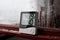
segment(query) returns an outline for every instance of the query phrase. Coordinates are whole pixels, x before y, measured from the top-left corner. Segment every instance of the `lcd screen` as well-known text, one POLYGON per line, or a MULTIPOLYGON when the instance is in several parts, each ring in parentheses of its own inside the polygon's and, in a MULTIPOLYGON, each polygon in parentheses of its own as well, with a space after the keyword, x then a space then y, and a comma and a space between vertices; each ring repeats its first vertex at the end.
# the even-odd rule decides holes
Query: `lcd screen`
POLYGON ((23 14, 22 17, 22 22, 20 22, 24 25, 30 25, 28 24, 29 20, 29 15, 31 14, 25 13, 27 14, 23 14))
POLYGON ((25 28, 28 27, 35 27, 35 13, 24 12, 22 13, 21 14, 21 22, 20 20, 21 27, 25 28))

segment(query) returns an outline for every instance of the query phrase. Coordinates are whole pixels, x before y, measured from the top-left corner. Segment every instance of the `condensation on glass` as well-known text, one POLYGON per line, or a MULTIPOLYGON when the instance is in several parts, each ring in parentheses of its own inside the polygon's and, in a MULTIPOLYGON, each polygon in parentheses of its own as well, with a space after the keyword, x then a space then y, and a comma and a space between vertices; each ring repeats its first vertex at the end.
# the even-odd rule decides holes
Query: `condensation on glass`
POLYGON ((41 9, 40 14, 40 18, 38 20, 38 24, 39 22, 38 27, 47 28, 58 28, 59 26, 59 21, 60 23, 59 18, 58 13, 59 15, 58 10, 58 0, 45 0, 44 3, 45 3, 45 7, 40 7, 41 9))

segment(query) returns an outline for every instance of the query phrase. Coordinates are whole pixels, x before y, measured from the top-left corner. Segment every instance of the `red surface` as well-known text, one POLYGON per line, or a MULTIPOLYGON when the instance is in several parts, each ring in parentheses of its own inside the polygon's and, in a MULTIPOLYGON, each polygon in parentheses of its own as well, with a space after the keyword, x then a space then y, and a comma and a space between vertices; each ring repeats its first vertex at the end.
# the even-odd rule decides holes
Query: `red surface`
POLYGON ((45 29, 41 28, 39 28, 43 30, 43 33, 41 35, 53 36, 59 36, 60 38, 60 29, 53 29, 43 28, 45 29))
POLYGON ((41 35, 35 36, 26 34, 22 34, 17 31, 15 32, 9 30, 9 31, 4 30, 0 29, 0 32, 6 34, 16 36, 20 37, 25 38, 36 40, 60 40, 60 37, 56 36, 47 36, 41 35))
MULTIPOLYGON (((20 27, 18 26, 6 25, 0 25, 0 33, 6 34, 9 35, 16 36, 20 37, 25 38, 36 40, 60 40, 60 29, 49 29, 45 28, 43 29, 43 33, 40 35, 34 35, 22 34, 17 31, 18 30, 20 30, 18 28, 20 27), (12 28, 16 28, 17 29, 12 29, 12 28), (15 31, 17 32, 14 32, 15 31)), ((41 29, 42 29, 42 28, 41 27, 41 29)))
POLYGON ((18 31, 19 30, 19 26, 17 25, 10 25, 0 24, 0 29, 4 29, 2 28, 6 29, 11 30, 17 30, 18 31))

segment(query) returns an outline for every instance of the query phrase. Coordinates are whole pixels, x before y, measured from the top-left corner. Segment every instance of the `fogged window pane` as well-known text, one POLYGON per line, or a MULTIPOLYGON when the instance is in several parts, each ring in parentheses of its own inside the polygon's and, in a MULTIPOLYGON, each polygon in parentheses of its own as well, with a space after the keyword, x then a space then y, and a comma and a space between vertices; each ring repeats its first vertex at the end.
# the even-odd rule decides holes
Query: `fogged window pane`
MULTIPOLYGON (((39 24, 39 27, 42 27, 42 28, 59 28, 60 25, 60 15, 59 14, 60 12, 59 12, 60 11, 59 8, 58 8, 59 4, 58 4, 58 0, 46 0, 44 2, 45 7, 40 7, 41 8, 41 11, 40 11, 40 18, 39 18, 39 22, 38 23, 41 23, 39 24)), ((39 14, 38 15, 39 15, 39 14)), ((39 17, 39 16, 38 17, 39 17)))

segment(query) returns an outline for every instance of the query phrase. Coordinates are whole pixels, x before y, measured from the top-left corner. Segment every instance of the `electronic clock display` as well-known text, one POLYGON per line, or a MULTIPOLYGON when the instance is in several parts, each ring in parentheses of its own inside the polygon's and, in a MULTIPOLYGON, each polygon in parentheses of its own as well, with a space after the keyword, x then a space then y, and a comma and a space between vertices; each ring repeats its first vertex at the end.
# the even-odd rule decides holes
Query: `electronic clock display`
POLYGON ((35 13, 23 12, 21 15, 21 19, 20 23, 22 28, 33 27, 35 27, 35 13))

